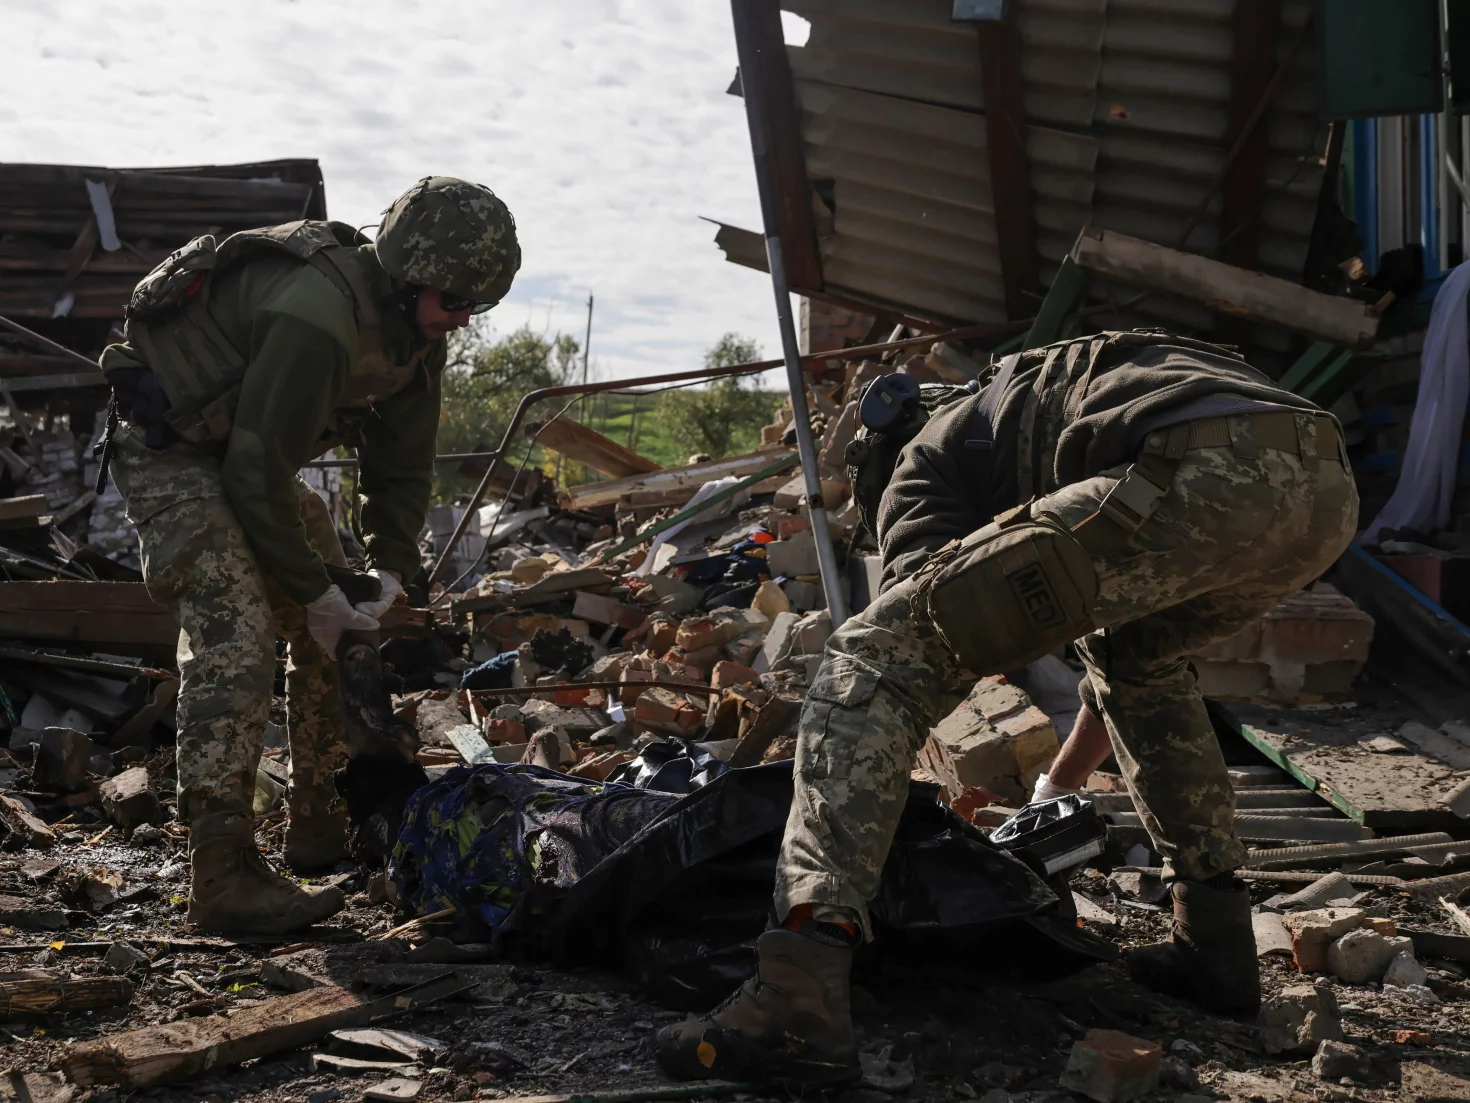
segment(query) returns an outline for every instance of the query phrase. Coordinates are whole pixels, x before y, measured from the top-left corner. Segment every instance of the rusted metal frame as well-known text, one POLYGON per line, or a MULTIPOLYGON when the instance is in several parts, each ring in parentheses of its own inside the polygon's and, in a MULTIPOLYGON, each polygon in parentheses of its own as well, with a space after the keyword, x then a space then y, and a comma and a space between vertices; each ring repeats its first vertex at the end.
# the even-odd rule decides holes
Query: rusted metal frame
POLYGON ((824 282, 794 80, 784 42, 779 0, 734 0, 732 7, 735 37, 740 61, 741 96, 758 107, 767 141, 766 163, 781 242, 785 277, 790 288, 799 293, 822 292, 824 282))
MULTIPOLYGON (((520 401, 498 448, 491 452, 478 454, 491 462, 446 547, 431 572, 429 581, 431 585, 443 576, 451 557, 504 462, 509 449, 531 407, 546 399, 567 396, 758 373, 785 365, 783 359, 760 361, 714 369, 699 369, 628 379, 543 388, 527 393, 520 401)), ((1025 330, 1027 322, 972 326, 947 332, 802 356, 801 363, 819 364, 828 360, 860 358, 938 342, 1000 336, 1025 330)))
POLYGON ((1008 0, 1001 20, 976 22, 985 112, 989 171, 1007 316, 1014 320, 1034 314, 1040 301, 1040 279, 1026 142, 1026 127, 1021 69, 1021 41, 1016 22, 1016 0, 1008 0))

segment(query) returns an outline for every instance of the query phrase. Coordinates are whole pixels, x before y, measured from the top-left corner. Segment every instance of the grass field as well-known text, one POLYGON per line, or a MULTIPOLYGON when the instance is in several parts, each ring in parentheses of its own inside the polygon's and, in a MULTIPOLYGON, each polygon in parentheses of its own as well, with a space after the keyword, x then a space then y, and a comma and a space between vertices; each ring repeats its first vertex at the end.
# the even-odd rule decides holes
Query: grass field
MULTIPOLYGON (((681 466, 687 462, 689 456, 680 450, 673 438, 666 420, 659 416, 657 395, 608 394, 589 396, 584 407, 571 410, 568 414, 613 440, 666 467, 681 466)), ((784 392, 770 392, 773 411, 784 400, 784 392)))

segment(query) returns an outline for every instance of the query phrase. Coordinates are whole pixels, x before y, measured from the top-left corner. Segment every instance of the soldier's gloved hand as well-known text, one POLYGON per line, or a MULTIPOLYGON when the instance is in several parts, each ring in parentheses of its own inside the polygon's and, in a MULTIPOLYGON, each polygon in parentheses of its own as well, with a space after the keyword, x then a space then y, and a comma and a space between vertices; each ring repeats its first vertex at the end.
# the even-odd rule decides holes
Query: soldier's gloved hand
POLYGON ((377 600, 358 602, 354 607, 360 612, 374 618, 381 618, 404 591, 399 579, 393 572, 378 569, 373 572, 379 581, 381 588, 377 600))
POLYGON ((326 650, 329 655, 335 657, 341 634, 345 631, 372 631, 378 629, 379 623, 375 618, 354 608, 338 585, 333 584, 319 597, 306 606, 308 631, 314 640, 326 650))

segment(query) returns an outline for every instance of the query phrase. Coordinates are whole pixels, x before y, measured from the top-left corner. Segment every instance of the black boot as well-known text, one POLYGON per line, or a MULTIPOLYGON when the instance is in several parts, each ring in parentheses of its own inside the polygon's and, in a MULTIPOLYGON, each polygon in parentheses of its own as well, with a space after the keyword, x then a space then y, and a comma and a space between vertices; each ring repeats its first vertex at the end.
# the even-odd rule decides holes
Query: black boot
POLYGON ((1173 929, 1169 940, 1130 951, 1126 958, 1130 973, 1137 981, 1160 992, 1189 999, 1216 1014, 1252 1016, 1259 1009, 1261 997, 1259 970, 1248 889, 1229 873, 1208 883, 1179 881, 1173 883, 1173 929))
POLYGON ((663 1028, 656 1038, 657 1059, 667 1073, 680 1079, 720 1079, 740 1081, 777 1081, 809 1085, 831 1085, 854 1079, 859 1073, 850 1007, 850 971, 854 950, 787 930, 769 930, 758 939, 758 973, 710 1014, 663 1028))

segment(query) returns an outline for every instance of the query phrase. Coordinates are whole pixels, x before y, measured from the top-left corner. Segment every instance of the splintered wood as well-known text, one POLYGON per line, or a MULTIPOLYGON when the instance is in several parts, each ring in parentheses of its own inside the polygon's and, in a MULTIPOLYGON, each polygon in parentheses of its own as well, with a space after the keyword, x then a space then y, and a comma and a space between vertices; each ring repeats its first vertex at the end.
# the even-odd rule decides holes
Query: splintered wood
POLYGON ((156 1025, 69 1047, 61 1062, 70 1081, 83 1087, 113 1083, 130 1088, 149 1087, 309 1043, 335 1029, 359 1024, 371 1017, 378 1001, 330 985, 267 1000, 231 1013, 156 1025))

